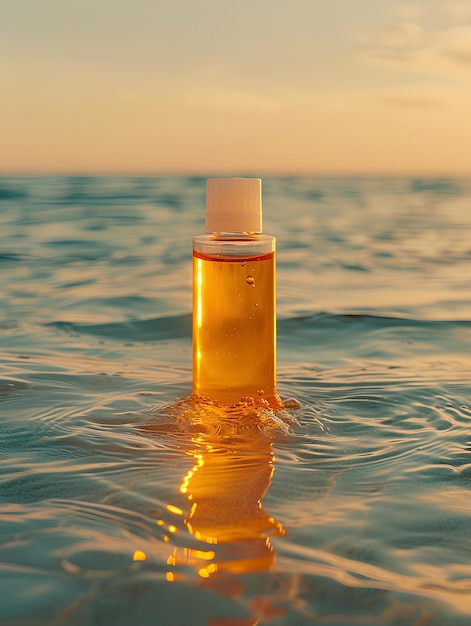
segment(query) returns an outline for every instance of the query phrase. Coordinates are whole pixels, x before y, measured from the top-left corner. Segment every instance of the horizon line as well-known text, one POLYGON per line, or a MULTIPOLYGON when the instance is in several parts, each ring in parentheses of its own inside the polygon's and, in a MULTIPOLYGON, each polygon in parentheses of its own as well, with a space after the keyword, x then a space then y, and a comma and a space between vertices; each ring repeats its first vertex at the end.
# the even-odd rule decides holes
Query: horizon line
POLYGON ((436 170, 382 171, 354 170, 308 170, 288 171, 284 170, 274 171, 257 171, 251 168, 247 170, 242 169, 237 171, 232 170, 212 171, 208 168, 205 172, 200 171, 144 170, 58 170, 0 170, 0 177, 36 177, 40 178, 55 177, 94 177, 179 178, 241 177, 274 178, 406 178, 410 177, 433 178, 464 178, 471 177, 471 169, 455 170, 436 170))

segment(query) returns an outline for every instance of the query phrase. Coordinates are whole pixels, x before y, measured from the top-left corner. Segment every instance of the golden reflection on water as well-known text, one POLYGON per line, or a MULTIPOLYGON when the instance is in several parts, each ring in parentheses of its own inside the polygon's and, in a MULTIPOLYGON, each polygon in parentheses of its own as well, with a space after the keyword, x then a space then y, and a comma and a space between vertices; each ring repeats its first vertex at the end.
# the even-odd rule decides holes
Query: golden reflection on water
MULTIPOLYGON (((274 567, 276 556, 270 537, 284 535, 284 529, 264 508, 261 502, 270 485, 274 470, 274 457, 272 449, 273 423, 267 429, 267 424, 275 415, 252 406, 224 407, 202 402, 190 407, 183 419, 188 420, 197 431, 190 437, 191 445, 185 453, 192 457, 193 465, 182 478, 179 490, 187 502, 185 510, 171 504, 166 509, 177 515, 182 515, 186 530, 201 544, 196 548, 175 546, 167 561, 167 580, 176 581, 183 578, 182 570, 189 566, 197 572, 199 583, 229 596, 237 595, 241 587, 240 574, 268 571, 274 567)), ((243 623, 256 624, 257 620, 243 623)))
POLYGON ((269 487, 273 472, 273 455, 270 442, 261 438, 257 441, 238 441, 236 446, 214 445, 200 436, 192 440, 196 447, 192 453, 194 465, 183 478, 179 491, 186 496, 189 504, 189 511, 185 519, 186 528, 195 538, 209 544, 225 545, 237 543, 239 550, 243 546, 247 547, 246 553, 235 558, 228 549, 222 551, 219 562, 209 569, 206 565, 200 573, 203 577, 218 570, 231 571, 237 573, 270 569, 274 563, 274 552, 269 540, 270 535, 283 533, 282 528, 262 507, 261 500, 269 487))

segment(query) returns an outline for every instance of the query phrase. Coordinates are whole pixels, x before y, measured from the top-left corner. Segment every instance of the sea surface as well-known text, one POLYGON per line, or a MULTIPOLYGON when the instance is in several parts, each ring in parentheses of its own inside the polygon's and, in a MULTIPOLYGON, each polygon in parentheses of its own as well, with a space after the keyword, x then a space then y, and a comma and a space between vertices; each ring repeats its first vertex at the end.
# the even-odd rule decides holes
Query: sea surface
POLYGON ((471 180, 420 178, 265 178, 264 183, 264 230, 278 241, 278 389, 286 408, 276 413, 248 405, 220 408, 191 399, 191 238, 204 232, 204 178, 4 177, 0 181, 0 625, 4 626, 164 626, 335 625, 468 626, 471 622, 471 180))

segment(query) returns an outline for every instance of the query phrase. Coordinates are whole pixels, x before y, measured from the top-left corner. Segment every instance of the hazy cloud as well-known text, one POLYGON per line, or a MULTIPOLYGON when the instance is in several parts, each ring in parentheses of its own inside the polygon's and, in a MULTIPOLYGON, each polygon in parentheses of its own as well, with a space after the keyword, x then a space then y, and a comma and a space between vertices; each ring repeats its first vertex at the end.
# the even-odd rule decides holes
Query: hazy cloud
POLYGON ((385 104, 400 108, 411 109, 434 109, 443 105, 443 101, 439 98, 418 92, 413 92, 405 90, 397 90, 399 91, 382 94, 379 98, 379 101, 385 104))
POLYGON ((399 20, 413 21, 422 16, 423 12, 423 7, 415 4, 403 4, 398 6, 393 9, 394 14, 399 20))
POLYGON ((449 0, 444 2, 443 9, 446 15, 450 18, 457 24, 471 23, 471 0, 449 0))
POLYGON ((451 73, 458 75, 468 71, 471 66, 471 0, 445 0, 442 4, 441 25, 437 25, 437 18, 440 17, 438 8, 429 7, 428 14, 424 12, 424 7, 416 7, 416 5, 399 5, 395 11, 395 15, 414 15, 415 8, 423 10, 424 22, 429 24, 427 29, 420 24, 412 21, 396 21, 380 26, 370 26, 357 33, 354 38, 357 48, 366 59, 400 65, 428 76, 442 77, 451 73), (430 18, 435 18, 435 26, 430 26, 430 18), (443 24, 444 13, 448 18, 447 23, 443 24))
POLYGON ((275 99, 252 93, 227 89, 209 89, 196 93, 188 94, 185 98, 185 105, 213 112, 221 112, 226 111, 239 113, 254 112, 272 112, 280 109, 280 103, 275 99))
POLYGON ((391 24, 367 28, 357 33, 355 37, 355 42, 358 48, 370 57, 400 62, 408 61, 416 57, 425 47, 427 43, 427 35, 424 29, 413 22, 405 21, 400 21, 391 24))
POLYGON ((467 26, 463 25, 464 26, 457 26, 441 33, 439 36, 439 43, 443 54, 461 63, 467 64, 471 65, 471 25, 467 26))

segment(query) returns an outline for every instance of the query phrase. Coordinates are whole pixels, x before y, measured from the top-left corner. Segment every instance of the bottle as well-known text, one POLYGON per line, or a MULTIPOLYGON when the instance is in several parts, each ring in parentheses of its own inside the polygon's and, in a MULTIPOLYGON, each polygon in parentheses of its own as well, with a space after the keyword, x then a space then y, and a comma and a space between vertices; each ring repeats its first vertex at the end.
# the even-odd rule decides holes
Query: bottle
POLYGON ((206 229, 210 234, 198 236, 193 239, 193 392, 198 396, 204 396, 217 403, 232 404, 248 401, 278 409, 282 407, 276 389, 275 237, 262 234, 261 180, 256 178, 212 178, 207 180, 206 211, 206 229))

